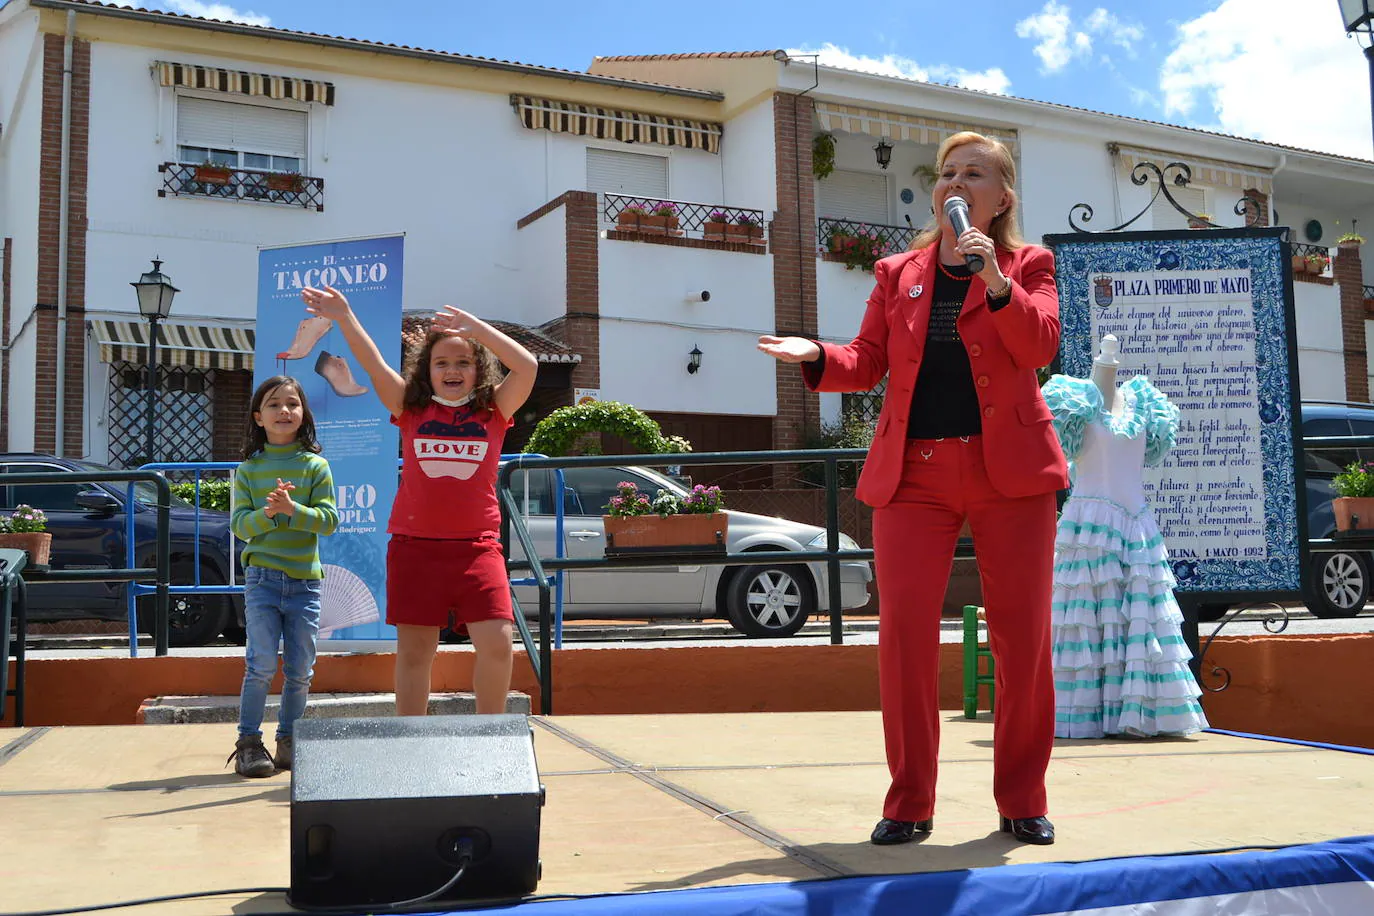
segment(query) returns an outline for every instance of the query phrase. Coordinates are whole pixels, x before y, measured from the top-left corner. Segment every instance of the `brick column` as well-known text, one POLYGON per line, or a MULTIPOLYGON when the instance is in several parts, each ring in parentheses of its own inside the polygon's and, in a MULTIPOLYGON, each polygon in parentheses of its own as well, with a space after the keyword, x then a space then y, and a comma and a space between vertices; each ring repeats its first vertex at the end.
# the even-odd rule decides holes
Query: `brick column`
POLYGON ((1252 199, 1258 203, 1258 208, 1246 207, 1245 221, 1244 226, 1249 227, 1266 227, 1271 225, 1269 199, 1267 195, 1257 189, 1250 188, 1243 191, 1244 196, 1252 199))
POLYGON ((44 34, 38 224, 38 259, 36 315, 37 351, 34 414, 36 451, 52 451, 56 445, 56 381, 59 365, 64 375, 64 449, 67 455, 84 455, 85 341, 84 289, 87 221, 87 165, 89 140, 90 42, 75 40, 73 48, 69 150, 66 305, 67 309, 66 352, 58 357, 58 278, 59 274, 63 95, 63 35, 44 34))
MULTIPOLYGON (((813 101, 807 96, 779 93, 774 96, 775 167, 777 206, 769 232, 773 261, 776 335, 816 337, 818 325, 816 282, 816 217, 812 169, 813 101)), ((776 369, 777 417, 773 427, 773 445, 777 450, 801 448, 806 432, 819 424, 819 398, 804 387, 798 367, 778 362, 776 369)), ((774 465, 774 486, 784 486, 795 477, 797 465, 774 465)))
POLYGON ((570 191, 563 195, 566 225, 566 322, 564 326, 564 340, 582 358, 572 371, 573 387, 600 389, 599 290, 599 230, 597 194, 585 191, 570 191))
POLYGON ((1339 288, 1346 395, 1348 401, 1369 402, 1368 363, 1360 246, 1355 243, 1343 243, 1338 246, 1333 268, 1336 283, 1339 288))

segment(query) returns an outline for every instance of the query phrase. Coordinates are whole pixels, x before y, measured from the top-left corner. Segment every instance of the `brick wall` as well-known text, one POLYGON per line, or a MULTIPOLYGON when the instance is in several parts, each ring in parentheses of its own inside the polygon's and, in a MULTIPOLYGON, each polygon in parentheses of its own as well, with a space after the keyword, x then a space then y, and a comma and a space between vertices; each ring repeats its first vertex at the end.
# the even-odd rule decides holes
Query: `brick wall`
POLYGON ((59 276, 63 94, 63 35, 45 34, 43 56, 38 225, 38 259, 36 317, 37 346, 35 396, 35 448, 42 452, 56 449, 56 381, 60 363, 65 389, 65 408, 63 422, 64 452, 76 456, 84 455, 85 333, 84 309, 87 212, 86 205, 90 83, 90 49, 88 41, 74 41, 71 83, 69 202, 66 300, 67 314, 67 347, 60 359, 57 352, 59 276))
MULTIPOLYGON (((817 336, 815 199, 812 169, 813 103, 809 97, 780 93, 774 96, 775 171, 777 184, 777 204, 769 234, 773 257, 775 302, 775 333, 781 336, 817 336)), ((819 397, 806 390, 797 366, 780 363, 776 364, 777 419, 773 427, 775 449, 800 449, 807 429, 819 422, 819 397)), ((784 486, 796 475, 796 465, 775 465, 775 485, 784 486)))
POLYGON ((1246 207, 1245 226, 1250 227, 1266 227, 1271 225, 1270 216, 1270 206, 1268 196, 1254 188, 1243 191, 1244 196, 1253 199, 1258 204, 1257 208, 1246 207))
POLYGON ((1347 401, 1369 402, 1368 365, 1361 253, 1359 244, 1344 243, 1338 246, 1333 267, 1335 282, 1339 285, 1346 396, 1347 401))
POLYGON ((253 374, 250 370, 218 370, 214 373, 212 385, 213 416, 212 449, 212 461, 236 461, 241 459, 244 441, 251 418, 249 409, 251 402, 253 374))

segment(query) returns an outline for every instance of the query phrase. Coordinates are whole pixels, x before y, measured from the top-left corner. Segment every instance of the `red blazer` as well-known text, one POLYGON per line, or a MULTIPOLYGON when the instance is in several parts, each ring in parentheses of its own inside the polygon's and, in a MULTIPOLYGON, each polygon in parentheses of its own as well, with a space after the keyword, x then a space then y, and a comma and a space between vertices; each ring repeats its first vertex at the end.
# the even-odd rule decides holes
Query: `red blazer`
MULTIPOLYGON (((1053 256, 1047 249, 1029 245, 1013 251, 998 250, 998 266, 1013 283, 1011 302, 993 313, 986 305, 986 283, 974 275, 956 327, 968 353, 980 406, 984 459, 991 483, 1003 495, 1015 498, 1056 491, 1068 487, 1066 460, 1052 426, 1052 416, 1040 392, 1036 369, 1048 365, 1057 353, 1060 334, 1053 256)), ((859 499, 876 509, 889 503, 898 486, 904 460, 910 405, 923 354, 935 282, 937 245, 880 260, 875 266, 876 283, 857 337, 848 345, 823 344, 824 364, 803 364, 803 375, 811 391, 868 391, 889 374, 879 422, 855 493, 859 499)))

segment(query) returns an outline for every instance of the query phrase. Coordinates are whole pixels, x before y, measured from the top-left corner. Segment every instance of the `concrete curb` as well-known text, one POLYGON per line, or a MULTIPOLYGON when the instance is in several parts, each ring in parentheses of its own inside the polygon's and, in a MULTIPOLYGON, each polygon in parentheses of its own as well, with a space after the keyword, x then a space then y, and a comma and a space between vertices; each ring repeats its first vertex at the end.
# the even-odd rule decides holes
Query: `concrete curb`
MULTIPOLYGON (((163 696, 145 701, 137 712, 135 721, 139 724, 237 723, 239 715, 239 696, 163 696)), ((309 718, 374 717, 394 715, 394 694, 311 694, 304 716, 309 718)), ((470 693, 431 694, 428 709, 429 715, 452 715, 475 714, 475 696, 470 693)), ((526 694, 513 691, 507 695, 506 713, 527 715, 531 713, 530 697, 526 694)), ((280 696, 268 696, 264 722, 276 722, 280 704, 280 696)))

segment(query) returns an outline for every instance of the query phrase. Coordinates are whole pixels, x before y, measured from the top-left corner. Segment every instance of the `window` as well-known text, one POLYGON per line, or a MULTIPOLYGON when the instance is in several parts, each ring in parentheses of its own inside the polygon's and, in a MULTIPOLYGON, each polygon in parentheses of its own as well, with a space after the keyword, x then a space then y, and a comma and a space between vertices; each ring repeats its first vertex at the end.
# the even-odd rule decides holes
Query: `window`
MULTIPOLYGON (((659 200, 668 198, 668 157, 592 148, 586 150, 586 189, 599 195, 610 194, 659 200)), ((604 200, 600 208, 604 214, 604 200)))
MULTIPOLYGON (((57 512, 84 512, 76 503, 76 496, 84 491, 97 489, 95 484, 14 484, 4 488, 5 509, 12 509, 20 505, 28 505, 38 508, 46 514, 57 512)), ((67 469, 35 464, 11 464, 4 469, 10 473, 43 473, 62 474, 67 473, 67 469)))
POLYGON ((177 140, 179 161, 186 164, 215 163, 237 169, 252 169, 275 172, 300 172, 307 155, 308 114, 304 111, 183 96, 177 98, 177 140))
POLYGON ((565 513, 588 516, 601 516, 612 497, 618 494, 617 484, 629 480, 652 499, 661 487, 655 483, 621 468, 565 468, 565 513))
MULTIPOLYGON (((1151 206, 1152 228, 1156 230, 1177 229, 1188 229, 1188 219, 1174 207, 1161 192, 1154 200, 1151 206)), ((1168 190, 1181 207, 1196 215, 1200 215, 1206 212, 1206 196, 1203 188, 1191 186, 1184 187, 1170 186, 1168 190)))
POLYGON ((553 472, 545 470, 517 470, 511 475, 510 490, 526 515, 554 515, 554 509, 550 492, 550 480, 553 472))
MULTIPOLYGON (((1335 475, 1356 459, 1356 450, 1343 448, 1305 449, 1304 457, 1306 471, 1313 473, 1335 475)), ((1320 418, 1305 420, 1302 424, 1302 436, 1307 437, 1343 437, 1352 435, 1350 422, 1344 417, 1338 418, 1320 418)))
POLYGON ((818 182, 818 217, 825 219, 833 219, 883 225, 889 224, 890 213, 887 179, 885 175, 836 169, 828 178, 818 182))

